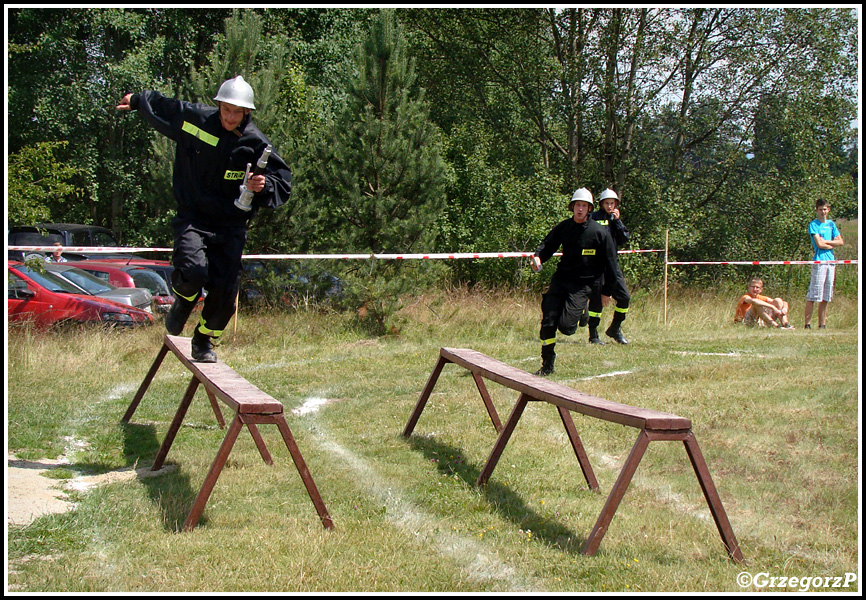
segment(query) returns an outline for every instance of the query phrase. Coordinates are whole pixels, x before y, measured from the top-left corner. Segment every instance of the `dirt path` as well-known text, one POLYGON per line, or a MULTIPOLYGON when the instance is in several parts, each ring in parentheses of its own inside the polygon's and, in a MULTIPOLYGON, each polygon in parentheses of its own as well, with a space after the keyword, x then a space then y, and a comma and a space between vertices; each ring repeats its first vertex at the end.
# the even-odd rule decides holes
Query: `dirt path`
POLYGON ((161 475, 175 468, 170 465, 154 473, 147 467, 135 470, 130 467, 92 476, 81 476, 68 479, 56 479, 44 476, 47 471, 64 467, 69 468, 69 462, 64 458, 32 461, 20 459, 7 453, 6 485, 7 501, 7 525, 26 526, 43 515, 61 513, 74 508, 75 504, 68 499, 66 490, 86 490, 95 485, 161 475))
POLYGON ((46 514, 60 513, 70 509, 75 505, 66 500, 66 494, 59 489, 60 481, 43 476, 46 471, 60 467, 66 464, 61 460, 52 460, 30 461, 17 459, 14 455, 7 454, 6 486, 7 490, 7 524, 21 526, 27 525, 37 518, 46 514))

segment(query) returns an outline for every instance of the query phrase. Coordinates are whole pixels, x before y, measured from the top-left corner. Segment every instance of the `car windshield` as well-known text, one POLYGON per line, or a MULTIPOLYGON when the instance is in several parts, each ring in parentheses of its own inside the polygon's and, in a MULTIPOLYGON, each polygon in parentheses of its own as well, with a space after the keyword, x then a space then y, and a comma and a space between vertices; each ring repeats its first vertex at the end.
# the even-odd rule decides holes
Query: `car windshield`
POLYGON ((83 290, 69 281, 53 273, 45 271, 41 273, 31 268, 24 265, 18 265, 16 270, 50 291, 55 292, 81 294, 83 290))
POLYGON ((135 269, 128 272, 132 277, 136 287, 146 288, 155 296, 166 296, 170 294, 168 287, 163 278, 158 274, 148 269, 135 269))
POLYGON ((78 268, 72 268, 59 271, 55 273, 70 281, 79 287, 85 290, 89 293, 95 295, 115 289, 113 285, 106 283, 98 278, 78 268))
POLYGON ((105 232, 100 231, 96 231, 92 233, 93 237, 93 242, 95 246, 103 246, 114 247, 118 246, 117 241, 109 234, 105 232))

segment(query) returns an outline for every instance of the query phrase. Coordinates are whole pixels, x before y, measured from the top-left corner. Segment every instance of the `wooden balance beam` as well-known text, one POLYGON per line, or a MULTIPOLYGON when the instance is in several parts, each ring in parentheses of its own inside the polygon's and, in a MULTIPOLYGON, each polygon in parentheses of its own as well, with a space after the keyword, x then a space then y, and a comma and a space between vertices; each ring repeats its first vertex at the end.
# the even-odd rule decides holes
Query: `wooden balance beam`
POLYGON ((215 363, 202 363, 193 361, 190 352, 191 338, 166 335, 161 349, 122 419, 123 422, 129 422, 168 352, 173 352, 192 373, 192 378, 152 466, 153 471, 159 470, 163 464, 199 385, 203 385, 221 428, 225 429, 225 422, 218 405, 217 398, 233 410, 234 417, 183 527, 183 531, 189 531, 197 525, 208 499, 225 464, 241 429, 246 425, 252 436, 258 450, 266 464, 273 465, 273 460, 257 428, 260 424, 276 424, 324 527, 333 530, 334 525, 284 417, 284 408, 282 403, 260 390, 220 360, 215 363))
POLYGON ((595 554, 650 442, 655 441, 682 441, 729 556, 737 562, 745 561, 688 419, 668 413, 631 406, 583 393, 553 381, 525 372, 471 349, 441 348, 440 355, 403 432, 405 438, 411 435, 445 364, 454 363, 470 371, 498 435, 497 440, 475 484, 480 486, 486 484, 528 403, 532 401, 542 401, 556 406, 589 487, 597 491, 599 487, 588 458, 570 415, 575 412, 591 417, 639 429, 639 435, 582 550, 583 554, 591 556, 595 554), (506 423, 502 425, 484 383, 484 378, 519 392, 519 397, 506 423))

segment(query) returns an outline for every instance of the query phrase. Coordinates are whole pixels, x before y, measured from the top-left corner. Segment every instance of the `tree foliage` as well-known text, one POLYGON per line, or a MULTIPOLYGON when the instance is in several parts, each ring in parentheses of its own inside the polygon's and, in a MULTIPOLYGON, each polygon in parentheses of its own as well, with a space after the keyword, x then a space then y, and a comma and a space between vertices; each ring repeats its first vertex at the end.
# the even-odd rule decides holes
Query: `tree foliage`
MULTIPOLYGON (((393 12, 386 10, 372 24, 370 34, 357 48, 355 76, 348 82, 346 107, 332 122, 316 145, 314 157, 315 169, 308 172, 321 206, 329 208, 323 216, 329 233, 322 241, 342 251, 372 253, 395 253, 421 251, 434 246, 437 235, 434 225, 444 204, 443 189, 447 172, 441 156, 439 132, 429 119, 423 91, 417 88, 414 63, 407 55, 404 37, 393 12)), ((396 298, 411 280, 405 272, 411 268, 400 262, 374 263, 363 275, 368 284, 357 284, 368 288, 358 299, 377 327, 382 328, 391 311, 386 305, 390 298, 396 298)))
POLYGON ((10 225, 21 225, 54 221, 56 217, 65 219, 69 214, 68 206, 75 204, 78 189, 73 182, 79 173, 74 167, 57 159, 56 152, 66 146, 64 142, 44 142, 22 148, 19 152, 11 154, 8 159, 9 170, 8 187, 9 210, 7 214, 10 225))
MULTIPOLYGON (((817 195, 831 196, 835 215, 857 216, 857 132, 851 125, 857 115, 859 42, 856 9, 842 8, 587 8, 346 9, 322 8, 232 9, 10 9, 8 13, 9 222, 45 217, 108 225, 126 242, 167 244, 173 206, 170 190, 171 146, 139 120, 112 109, 123 92, 152 89, 207 103, 222 80, 243 73, 257 92, 256 120, 294 170, 293 204, 254 221, 249 248, 261 251, 533 250, 548 228, 561 218, 574 187, 616 188, 635 247, 661 247, 669 230, 672 257, 682 260, 804 258, 810 251, 804 229, 817 195)), ((456 262, 448 267, 455 280, 518 284, 527 270, 518 262, 456 262)), ((625 267, 632 281, 650 281, 654 260, 625 267)))

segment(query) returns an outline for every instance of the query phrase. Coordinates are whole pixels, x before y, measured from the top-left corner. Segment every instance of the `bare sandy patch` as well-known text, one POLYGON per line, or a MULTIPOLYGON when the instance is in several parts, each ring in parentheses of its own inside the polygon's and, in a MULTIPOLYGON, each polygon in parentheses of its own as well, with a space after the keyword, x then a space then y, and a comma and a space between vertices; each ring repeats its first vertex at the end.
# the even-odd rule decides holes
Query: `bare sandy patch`
POLYGON ((7 454, 6 485, 7 513, 7 525, 26 526, 43 515, 63 513, 74 508, 76 504, 70 500, 67 494, 69 490, 85 491, 93 486, 161 475, 174 469, 173 464, 154 472, 148 467, 134 469, 132 466, 97 475, 75 477, 70 479, 53 479, 44 475, 49 471, 60 468, 70 468, 67 458, 31 460, 18 459, 13 454, 7 454))

